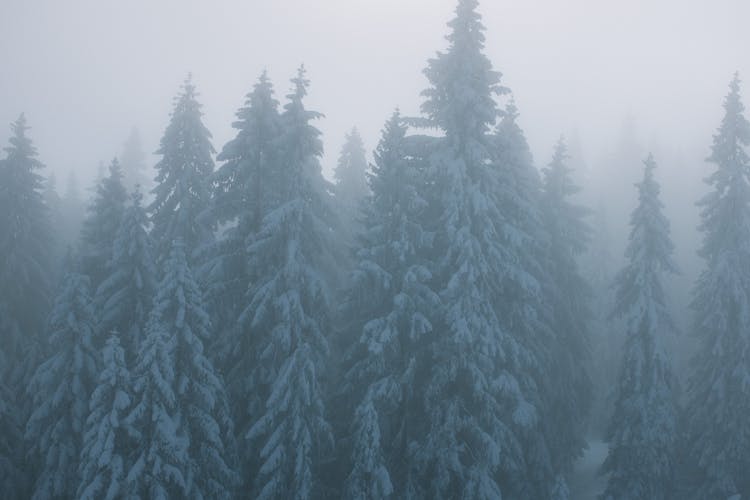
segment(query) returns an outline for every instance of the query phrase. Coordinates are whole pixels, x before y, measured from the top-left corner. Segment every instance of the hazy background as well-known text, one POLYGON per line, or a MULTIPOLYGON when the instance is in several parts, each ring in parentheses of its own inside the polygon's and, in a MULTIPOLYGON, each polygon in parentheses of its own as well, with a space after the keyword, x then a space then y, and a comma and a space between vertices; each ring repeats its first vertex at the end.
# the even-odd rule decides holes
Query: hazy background
MULTIPOLYGON (((345 134, 355 124, 360 130, 370 151, 376 143, 382 123, 396 105, 406 114, 417 114, 426 80, 422 74, 427 59, 445 46, 446 21, 451 19, 456 0, 276 0, 272 1, 106 0, 0 0, 0 125, 8 124, 25 111, 42 160, 63 184, 68 171, 75 170, 84 186, 90 185, 98 164, 119 154, 132 126, 137 126, 147 153, 155 150, 171 111, 172 99, 188 72, 193 73, 217 151, 235 134, 231 126, 235 112, 261 72, 267 68, 282 102, 296 68, 304 62, 312 83, 308 106, 327 115, 320 123, 326 146, 324 169, 330 175, 345 134)), ((684 276, 676 289, 682 306, 698 265, 695 256, 696 200, 704 190, 700 180, 709 169, 703 161, 721 116, 721 103, 733 72, 738 70, 750 80, 750 3, 745 0, 483 0, 480 9, 487 27, 487 53, 515 96, 527 136, 539 167, 547 163, 553 143, 562 132, 571 140, 577 166, 584 170, 588 203, 605 208, 616 259, 626 236, 627 216, 634 202, 632 183, 641 173, 640 159, 648 148, 656 154, 684 276)), ((10 129, 0 127, 0 142, 5 143, 10 129)))

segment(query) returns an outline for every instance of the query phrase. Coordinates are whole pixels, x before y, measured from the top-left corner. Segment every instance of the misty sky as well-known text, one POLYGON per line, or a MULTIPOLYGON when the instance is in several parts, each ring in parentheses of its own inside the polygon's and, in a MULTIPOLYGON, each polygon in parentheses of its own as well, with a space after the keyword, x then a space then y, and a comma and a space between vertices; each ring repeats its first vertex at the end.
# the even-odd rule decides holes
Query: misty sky
MULTIPOLYGON (((154 152, 168 119, 175 93, 188 72, 193 72, 217 151, 235 134, 231 126, 235 112, 263 69, 268 69, 281 102, 296 68, 304 62, 312 82, 308 106, 327 115, 318 125, 323 130, 326 149, 324 168, 330 174, 346 130, 358 125, 370 150, 376 143, 382 123, 396 105, 406 114, 416 114, 426 82, 422 72, 428 58, 445 46, 446 21, 451 18, 455 0, 250 0, 244 1, 132 0, 125 3, 103 0, 0 0, 0 124, 9 123, 25 110, 43 161, 61 175, 75 167, 84 179, 93 173, 97 164, 119 154, 131 127, 138 126, 146 149, 154 152)), ((558 134, 577 134, 591 165, 607 157, 627 115, 633 118, 639 139, 676 154, 703 159, 721 114, 720 105, 732 73, 739 69, 750 82, 750 29, 750 2, 739 0, 564 0, 483 0, 480 8, 487 30, 487 52, 515 96, 537 164, 545 164, 558 134)), ((0 138, 4 144, 10 130, 3 125, 0 138)))

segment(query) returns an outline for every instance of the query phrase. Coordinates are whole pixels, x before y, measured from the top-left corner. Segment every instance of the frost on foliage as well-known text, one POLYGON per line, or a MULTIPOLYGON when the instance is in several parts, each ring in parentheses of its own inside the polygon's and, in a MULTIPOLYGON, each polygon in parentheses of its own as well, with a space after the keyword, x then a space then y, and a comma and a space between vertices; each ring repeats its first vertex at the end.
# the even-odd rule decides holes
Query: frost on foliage
POLYGON ((322 150, 319 131, 308 122, 320 115, 305 109, 303 101, 308 84, 302 69, 293 81, 294 87, 281 117, 282 131, 279 167, 276 172, 280 181, 273 195, 278 202, 263 218, 258 233, 247 241, 248 268, 254 271, 247 293, 247 305, 240 318, 244 337, 242 346, 252 343, 249 351, 253 356, 243 367, 245 397, 237 401, 248 401, 244 418, 251 424, 240 431, 249 439, 247 445, 252 453, 243 474, 253 480, 251 492, 259 498, 312 498, 321 486, 320 466, 332 444, 332 433, 325 416, 322 380, 327 370, 328 338, 330 329, 327 275, 331 266, 329 232, 330 209, 318 160, 322 150))
POLYGON ((370 397, 365 402, 358 406, 355 415, 356 426, 354 430, 353 455, 355 459, 353 469, 348 477, 344 497, 359 500, 378 498, 388 498, 394 491, 389 472, 386 467, 384 458, 381 451, 381 432, 378 420, 379 416, 374 407, 374 403, 370 397))
POLYGON ((503 213, 506 207, 526 209, 533 201, 513 198, 517 181, 527 182, 530 164, 516 161, 516 154, 524 154, 519 138, 499 131, 496 138, 489 135, 499 113, 493 95, 502 92, 497 73, 483 54, 484 36, 476 0, 460 0, 451 28, 448 50, 430 61, 425 73, 433 86, 422 93, 427 98, 421 107, 429 123, 440 128, 445 135, 428 151, 428 169, 431 175, 431 211, 437 214, 434 256, 438 262, 435 275, 443 305, 440 326, 431 335, 428 381, 423 394, 427 429, 423 442, 415 449, 426 495, 432 498, 496 498, 506 496, 546 497, 549 485, 535 478, 546 449, 539 432, 539 402, 533 370, 539 363, 531 349, 539 339, 527 337, 527 330, 537 326, 536 311, 523 303, 539 289, 524 257, 533 258, 533 251, 519 251, 531 234, 525 220, 534 214, 503 213), (502 150, 496 141, 510 141, 512 146, 502 150), (518 176, 503 178, 505 174, 519 171, 518 176), (533 456, 533 467, 524 465, 533 456))
POLYGON ((25 438, 30 445, 30 457, 38 466, 35 475, 32 499, 72 498, 77 486, 77 464, 80 453, 90 394, 96 382, 97 366, 97 353, 93 345, 95 319, 89 291, 89 278, 70 272, 64 280, 62 288, 57 297, 49 320, 48 335, 50 357, 38 367, 27 390, 29 396, 33 402, 33 410, 26 426, 25 438))
POLYGON ((427 183, 419 162, 409 157, 405 126, 397 111, 387 123, 375 154, 375 164, 369 180, 372 192, 363 205, 364 231, 359 235, 356 256, 357 263, 343 312, 346 325, 344 334, 347 347, 345 383, 339 400, 346 409, 345 421, 352 421, 352 426, 340 440, 347 478, 343 493, 345 498, 387 498, 392 494, 407 495, 416 493, 418 479, 413 468, 402 464, 412 453, 408 447, 420 439, 425 417, 420 396, 424 389, 415 375, 429 368, 428 352, 424 348, 433 329, 432 318, 440 300, 427 284, 432 276, 425 259, 431 243, 431 234, 423 228, 427 201, 422 197, 427 183))
POLYGON ((99 335, 115 330, 123 336, 123 344, 130 361, 135 357, 143 340, 146 321, 155 290, 157 277, 153 256, 153 244, 147 229, 147 216, 141 204, 142 195, 136 190, 132 197, 132 203, 126 210, 114 240, 111 257, 106 266, 107 274, 97 289, 96 303, 99 316, 99 335))
POLYGON ((638 184, 639 204, 632 214, 630 239, 626 251, 627 263, 616 279, 617 286, 615 313, 625 320, 626 331, 625 350, 619 376, 614 413, 608 428, 609 453, 603 465, 603 471, 609 473, 607 487, 601 499, 666 499, 674 497, 677 444, 678 440, 676 396, 670 358, 663 345, 666 336, 674 327, 668 308, 661 279, 663 274, 677 272, 672 259, 673 245, 669 236, 669 224, 662 211, 658 185, 653 176, 656 164, 650 155, 645 162, 644 179, 638 184))
POLYGON ((575 204, 570 199, 581 190, 573 182, 573 174, 567 163, 569 159, 565 142, 561 139, 556 146, 552 160, 544 171, 541 211, 546 234, 544 268, 549 279, 546 291, 551 307, 552 328, 555 338, 551 355, 553 369, 550 413, 554 415, 555 425, 549 437, 553 466, 557 472, 570 472, 574 460, 583 455, 587 418, 592 402, 592 384, 588 371, 591 359, 588 325, 591 317, 588 304, 592 294, 588 284, 581 274, 577 260, 586 249, 591 231, 583 218, 589 214, 588 210, 575 204))
POLYGON ((6 387, 5 383, 0 382, 0 497, 10 499, 22 497, 22 492, 25 485, 25 473, 22 468, 22 455, 23 433, 20 421, 20 412, 15 403, 15 395, 6 387))
POLYGON ((210 186, 209 181, 214 169, 213 155, 215 151, 211 143, 211 134, 202 122, 202 111, 192 79, 189 75, 182 87, 182 91, 176 98, 171 118, 162 138, 157 154, 161 157, 155 168, 157 172, 156 180, 157 184, 152 191, 154 198, 148 209, 153 226, 151 233, 156 243, 158 261, 167 259, 172 241, 179 237, 183 240, 189 260, 194 256, 195 251, 212 240, 211 228, 203 216, 208 207, 210 199, 210 186))
POLYGON ((521 420, 515 419, 517 424, 523 423, 517 431, 520 436, 526 464, 521 476, 525 484, 518 495, 536 497, 546 496, 554 486, 555 474, 569 472, 571 457, 565 445, 555 441, 558 435, 564 431, 553 410, 559 390, 554 384, 557 380, 551 370, 555 356, 554 343, 558 340, 559 330, 555 324, 550 303, 544 294, 550 285, 550 277, 545 267, 544 241, 546 236, 541 205, 541 184, 525 135, 517 122, 518 111, 512 98, 506 108, 491 141, 495 179, 486 182, 494 182, 493 200, 497 208, 496 225, 497 242, 496 287, 494 306, 502 329, 508 332, 519 346, 510 351, 510 361, 517 366, 511 369, 524 396, 518 403, 519 409, 534 408, 533 417, 521 420))
POLYGON ((130 374, 125 364, 125 357, 116 332, 112 331, 102 351, 102 369, 99 374, 98 383, 91 396, 78 469, 80 481, 75 498, 91 500, 98 499, 112 500, 124 497, 128 492, 125 482, 125 477, 129 463, 129 456, 132 433, 125 419, 132 401, 131 381, 130 374))
POLYGON ((690 381, 687 414, 688 447, 698 482, 702 487, 696 491, 696 498, 719 498, 739 494, 743 497, 750 497, 750 481, 746 472, 750 466, 750 421, 747 417, 750 412, 750 279, 750 163, 746 149, 750 143, 750 124, 745 117, 740 94, 740 81, 737 75, 731 83, 729 93, 724 102, 724 116, 714 140, 709 162, 716 168, 706 181, 713 190, 698 203, 702 209, 700 228, 705 236, 700 254, 707 264, 696 285, 693 304, 694 316, 693 329, 702 341, 694 360, 695 368, 690 381))
POLYGON ((95 195, 93 200, 87 209, 88 214, 82 225, 80 250, 82 270, 91 279, 93 291, 97 288, 107 274, 107 264, 112 256, 113 245, 125 211, 125 207, 128 196, 122 181, 123 177, 122 170, 118 160, 114 159, 109 167, 109 175, 99 181, 96 187, 95 195))
MULTIPOLYGON (((237 112, 237 120, 232 124, 238 134, 224 146, 217 158, 222 164, 214 173, 211 179, 213 194, 206 217, 206 223, 221 229, 219 240, 207 247, 200 257, 207 262, 200 269, 201 281, 207 283, 207 298, 212 308, 214 321, 218 336, 216 345, 220 351, 216 355, 227 366, 247 366, 247 338, 237 327, 237 319, 244 306, 244 297, 250 277, 250 271, 247 267, 246 243, 259 228, 263 218, 274 204, 278 173, 278 159, 280 128, 278 103, 274 96, 273 86, 264 71, 243 105, 237 112)), ((245 399, 236 385, 243 385, 242 376, 228 372, 228 385, 233 400, 245 399)), ((238 427, 244 429, 246 422, 237 420, 238 427)))
POLYGON ((550 500, 570 500, 571 496, 569 488, 565 479, 563 475, 558 475, 555 480, 555 482, 551 493, 550 500))
POLYGON ((209 338, 211 330, 210 320, 204 307, 202 294, 188 265, 183 242, 177 239, 165 264, 165 274, 159 285, 148 325, 148 334, 135 370, 136 403, 126 422, 135 428, 138 443, 135 461, 130 470, 127 481, 141 498, 172 497, 201 498, 232 498, 237 481, 234 460, 233 428, 222 379, 203 352, 203 341, 209 338))
POLYGON ((28 354, 43 329, 50 302, 51 250, 53 238, 48 209, 42 197, 42 178, 38 172, 44 166, 37 158, 37 150, 26 133, 29 129, 25 118, 22 114, 11 126, 12 133, 8 145, 4 149, 6 158, 0 159, 0 271, 0 310, 3 314, 0 324, 0 336, 3 340, 0 350, 0 357, 5 356, 5 363, 0 368, 0 376, 4 377, 10 388, 21 387, 28 381, 29 371, 35 368, 37 360, 28 354))
POLYGON ((134 404, 124 422, 133 428, 137 448, 133 450, 133 460, 125 477, 130 497, 145 499, 187 498, 190 491, 191 472, 188 451, 189 442, 183 426, 174 388, 176 384, 173 353, 175 337, 170 337, 167 328, 156 321, 150 321, 147 327, 147 335, 140 349, 138 359, 133 371, 134 404))

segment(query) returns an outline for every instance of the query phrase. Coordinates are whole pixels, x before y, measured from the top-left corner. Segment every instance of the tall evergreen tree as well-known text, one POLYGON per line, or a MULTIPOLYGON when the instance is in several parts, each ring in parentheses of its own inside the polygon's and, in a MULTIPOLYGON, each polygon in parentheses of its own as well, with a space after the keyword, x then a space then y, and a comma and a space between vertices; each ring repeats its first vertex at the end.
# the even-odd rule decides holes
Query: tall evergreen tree
POLYGON ((345 460, 347 477, 343 497, 352 499, 387 498, 392 494, 404 497, 417 497, 423 492, 413 468, 403 465, 414 452, 411 447, 424 436, 424 412, 421 396, 424 390, 425 374, 430 368, 423 348, 434 328, 432 319, 438 310, 439 298, 430 288, 431 272, 426 258, 430 250, 431 234, 424 229, 427 202, 424 197, 426 180, 416 161, 408 157, 406 127, 397 111, 386 124, 375 154, 375 164, 369 180, 372 192, 363 205, 364 229, 359 238, 357 261, 344 313, 346 320, 345 334, 349 352, 342 401, 348 410, 347 421, 352 421, 352 426, 341 447, 348 456, 345 460))
POLYGON ((112 256, 113 245, 122 220, 128 195, 122 183, 123 176, 119 162, 115 157, 109 167, 109 175, 101 179, 96 185, 94 199, 87 209, 88 214, 83 223, 81 238, 81 263, 83 272, 90 277, 93 289, 97 288, 107 275, 107 264, 112 256))
POLYGON ((696 498, 724 498, 737 494, 750 498, 750 478, 746 473, 750 465, 750 385, 750 240, 750 161, 746 149, 750 143, 750 124, 744 116, 744 106, 741 99, 739 77, 735 75, 724 103, 724 116, 713 142, 712 152, 708 159, 716 168, 706 181, 714 190, 699 202, 702 209, 700 229, 705 234, 701 254, 707 265, 698 280, 692 305, 695 315, 693 328, 702 342, 693 364, 696 368, 690 381, 687 414, 689 452, 697 468, 694 475, 699 478, 700 488, 696 488, 696 498))
POLYGON ((143 149, 140 135, 137 128, 133 127, 123 147, 121 157, 120 155, 123 175, 123 183, 128 193, 132 193, 137 186, 148 192, 150 188, 150 180, 152 176, 146 163, 146 155, 143 149))
POLYGON ((246 400, 258 400, 259 404, 250 415, 251 426, 245 435, 251 440, 258 469, 245 472, 254 479, 252 494, 260 498, 311 498, 319 491, 321 479, 318 473, 327 451, 332 448, 332 432, 325 414, 322 382, 326 372, 329 349, 328 338, 331 329, 329 309, 329 285, 326 278, 332 266, 329 236, 331 212, 318 159, 322 151, 319 131, 309 123, 320 114, 305 109, 303 99, 307 92, 308 82, 300 69, 282 116, 281 158, 278 169, 279 180, 278 203, 264 218, 257 234, 248 244, 248 267, 253 273, 247 295, 247 305, 240 318, 246 335, 252 335, 254 360, 245 369, 248 383, 246 400))
POLYGON ((88 500, 101 499, 113 500, 124 497, 127 493, 125 478, 129 462, 130 441, 132 432, 124 419, 132 401, 131 378, 125 362, 125 357, 116 332, 111 333, 102 351, 103 366, 98 378, 98 384, 91 395, 85 427, 78 471, 80 480, 75 498, 88 500))
POLYGON ((81 449, 84 426, 88 411, 89 398, 96 381, 97 367, 97 353, 93 343, 95 320, 89 289, 89 279, 82 275, 70 272, 65 279, 50 316, 48 337, 51 355, 37 369, 26 392, 33 399, 33 410, 26 427, 25 437, 30 446, 30 453, 33 463, 38 464, 35 477, 32 498, 41 500, 73 498, 77 485, 77 464, 81 449))
POLYGON ((72 248, 76 246, 80 235, 82 223, 85 217, 86 208, 80 192, 79 183, 75 170, 71 170, 68 175, 61 202, 63 243, 66 248, 72 248))
POLYGON ((548 240, 546 246, 545 273, 550 277, 547 289, 552 307, 552 323, 556 338, 552 354, 555 387, 552 392, 551 413, 555 421, 554 430, 549 436, 553 467, 558 472, 569 473, 575 459, 581 456, 586 445, 585 436, 587 419, 592 401, 592 384, 589 374, 589 367, 591 359, 588 327, 591 317, 589 302, 591 295, 589 286, 579 270, 577 260, 586 249, 590 231, 584 219, 590 211, 576 204, 570 199, 581 191, 574 183, 572 172, 567 163, 569 158, 565 142, 561 138, 555 147, 552 160, 543 173, 542 216, 548 240))
POLYGON ((431 370, 429 383, 424 395, 429 431, 418 455, 426 495, 432 498, 453 498, 546 497, 549 493, 545 484, 527 480, 525 450, 521 449, 522 437, 534 434, 539 420, 538 397, 527 365, 534 365, 534 356, 507 326, 500 313, 504 311, 500 298, 509 298, 508 282, 532 283, 528 271, 516 266, 518 258, 505 245, 505 239, 527 239, 512 223, 505 224, 502 208, 500 169, 496 166, 497 147, 489 132, 499 113, 493 97, 504 90, 499 84, 500 76, 483 53, 484 35, 476 0, 459 0, 455 19, 450 22, 449 49, 430 61, 425 72, 432 86, 422 93, 427 98, 422 107, 428 123, 441 129, 445 135, 430 153, 430 168, 434 173, 432 195, 435 213, 437 276, 444 314, 429 349, 431 370))
POLYGON ((368 166, 363 141, 357 129, 353 128, 347 135, 334 172, 336 201, 343 212, 345 225, 344 229, 352 236, 357 230, 360 217, 360 207, 369 191, 367 183, 367 172, 368 166))
POLYGON ((96 305, 99 318, 98 333, 106 339, 106 333, 114 330, 122 333, 126 357, 134 358, 145 335, 144 331, 155 292, 157 282, 156 269, 153 257, 153 243, 146 229, 148 221, 145 211, 141 204, 141 195, 137 188, 132 196, 132 203, 126 209, 114 240, 110 259, 106 267, 108 273, 97 289, 96 305))
POLYGON ((558 422, 551 413, 550 404, 555 394, 549 369, 553 360, 550 346, 555 339, 551 327, 551 309, 544 299, 544 291, 549 283, 543 267, 543 241, 546 236, 542 222, 541 201, 541 183, 525 136, 517 121, 519 115, 515 102, 511 99, 492 138, 492 152, 496 185, 491 193, 501 216, 497 221, 497 247, 503 253, 495 276, 497 290, 494 296, 494 308, 502 329, 510 335, 521 348, 522 355, 513 360, 510 366, 519 385, 527 418, 517 419, 509 416, 525 456, 525 465, 506 488, 508 496, 543 497, 551 494, 550 489, 565 490, 555 485, 564 479, 558 476, 551 459, 550 437, 559 432, 558 422))
POLYGON ((148 208, 153 226, 151 234, 156 243, 158 260, 167 259, 172 240, 179 238, 183 240, 188 257, 192 259, 196 249, 210 242, 213 234, 210 227, 201 216, 207 210, 210 199, 210 180, 214 167, 212 155, 216 152, 210 142, 211 134, 202 122, 201 106, 197 100, 197 91, 189 75, 175 101, 174 109, 157 153, 162 158, 156 165, 156 186, 152 192, 155 198, 148 208))
POLYGON ((56 272, 62 267, 61 264, 67 253, 68 235, 65 233, 66 229, 66 222, 63 201, 58 191, 57 184, 57 179, 54 173, 50 173, 48 177, 44 180, 44 185, 42 193, 42 197, 48 212, 51 225, 52 244, 49 252, 52 258, 51 275, 47 278, 52 282, 57 282, 58 277, 56 272))
POLYGON ((0 161, 0 274, 0 311, 3 317, 0 321, 0 336, 2 340, 0 360, 4 362, 0 369, 0 376, 11 381, 14 387, 22 387, 26 384, 22 380, 35 370, 37 360, 29 355, 43 328, 50 302, 51 250, 53 240, 48 211, 42 196, 42 178, 38 172, 43 166, 37 158, 37 151, 27 135, 28 127, 23 113, 11 126, 12 134, 8 146, 4 148, 7 157, 0 161))
POLYGON ((190 498, 191 480, 191 465, 188 451, 189 443, 185 428, 181 423, 180 409, 177 403, 174 352, 176 337, 170 337, 169 330, 155 321, 147 325, 147 335, 138 353, 138 358, 133 370, 134 404, 124 423, 133 428, 136 447, 133 451, 133 462, 126 476, 128 497, 138 499, 151 499, 190 498))
POLYGON ((50 173, 43 181, 42 197, 46 205, 50 211, 56 212, 60 210, 61 199, 57 189, 57 178, 54 173, 50 173))
MULTIPOLYGON (((264 71, 251 93, 247 95, 246 103, 237 113, 238 120, 232 124, 238 131, 236 137, 226 144, 216 159, 223 162, 213 176, 214 192, 208 215, 211 224, 223 229, 220 238, 210 250, 209 263, 202 269, 201 276, 208 284, 207 292, 222 345, 231 352, 219 352, 220 356, 236 356, 226 362, 228 366, 239 366, 243 371, 249 354, 247 339, 236 326, 236 320, 244 306, 242 302, 250 279, 247 267, 246 244, 260 227, 262 219, 272 206, 275 190, 273 186, 278 164, 278 145, 280 130, 278 103, 274 97, 272 84, 264 71)), ((233 375, 230 371, 228 378, 233 401, 243 401, 233 384, 243 384, 241 375, 233 375)), ((243 427, 242 420, 237 420, 239 428, 243 427)), ((244 407, 240 413, 246 413, 244 407)))
POLYGON ((27 471, 24 471, 22 455, 23 451, 23 431, 21 425, 21 413, 16 404, 16 397, 5 382, 0 382, 0 497, 12 500, 23 498, 26 486, 25 482, 27 471))
POLYGON ((233 427, 222 379, 203 352, 203 340, 209 338, 211 329, 209 317, 203 303, 203 297, 188 265, 183 242, 178 238, 174 242, 169 258, 165 264, 165 275, 160 284, 149 323, 149 337, 139 359, 136 386, 138 402, 129 418, 141 436, 130 478, 136 491, 144 498, 156 497, 160 491, 176 493, 188 498, 232 498, 237 479, 234 460, 233 427), (179 452, 170 456, 172 438, 179 452), (162 460, 174 468, 173 474, 162 466, 162 460))
POLYGON ((676 328, 669 312, 662 280, 663 273, 676 273, 676 267, 672 259, 673 247, 669 234, 669 223, 662 212, 663 206, 659 198, 660 187, 654 178, 655 162, 651 154, 645 161, 644 179, 638 184, 639 204, 632 214, 630 240, 626 251, 627 263, 616 279, 617 291, 615 313, 625 318, 626 330, 625 352, 620 370, 614 414, 608 430, 609 454, 602 469, 610 475, 603 499, 657 500, 675 498, 675 467, 678 435, 676 397, 670 358, 664 347, 665 334, 676 328))

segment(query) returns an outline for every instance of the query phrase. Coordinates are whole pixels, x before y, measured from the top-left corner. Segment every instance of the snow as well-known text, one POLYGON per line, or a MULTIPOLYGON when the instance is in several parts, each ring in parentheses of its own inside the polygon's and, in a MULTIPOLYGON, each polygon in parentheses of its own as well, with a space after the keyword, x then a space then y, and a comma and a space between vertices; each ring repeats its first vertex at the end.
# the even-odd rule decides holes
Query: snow
POLYGON ((587 441, 587 446, 582 457, 575 462, 573 472, 569 481, 570 495, 570 499, 581 500, 598 500, 599 495, 604 491, 607 481, 607 475, 600 472, 603 463, 608 453, 608 444, 601 440, 591 437, 587 441))

